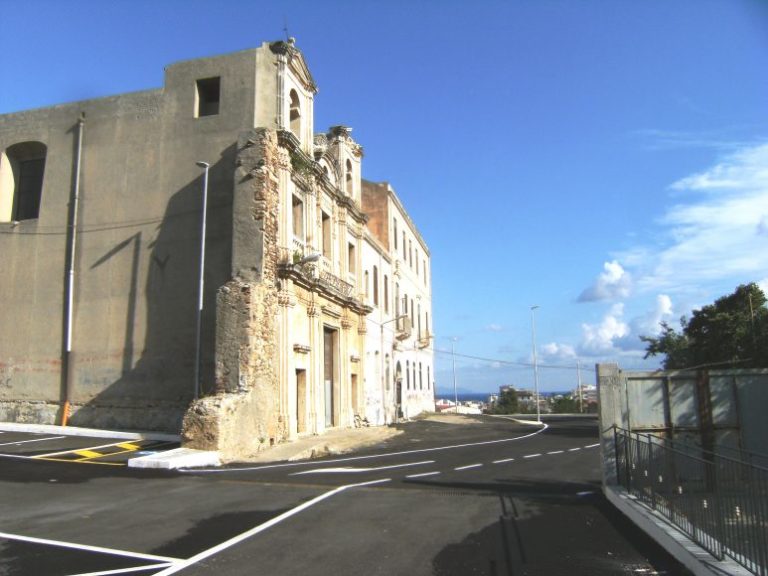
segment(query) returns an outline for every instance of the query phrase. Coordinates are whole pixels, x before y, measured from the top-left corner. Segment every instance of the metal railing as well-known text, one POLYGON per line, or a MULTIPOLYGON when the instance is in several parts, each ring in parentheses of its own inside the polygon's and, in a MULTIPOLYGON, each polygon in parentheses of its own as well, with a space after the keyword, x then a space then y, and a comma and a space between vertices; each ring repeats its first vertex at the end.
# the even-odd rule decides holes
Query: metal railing
POLYGON ((682 447, 679 442, 672 442, 649 434, 632 432, 619 428, 614 428, 618 482, 639 501, 657 512, 718 559, 729 557, 757 576, 768 576, 768 468, 745 462, 719 452, 708 452, 697 446, 682 447))

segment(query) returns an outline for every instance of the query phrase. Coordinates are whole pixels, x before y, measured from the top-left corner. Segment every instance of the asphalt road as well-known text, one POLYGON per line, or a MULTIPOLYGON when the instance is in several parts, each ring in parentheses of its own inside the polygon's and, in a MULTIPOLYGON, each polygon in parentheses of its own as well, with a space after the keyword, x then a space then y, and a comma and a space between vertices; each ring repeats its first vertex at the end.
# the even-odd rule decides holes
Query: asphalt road
POLYGON ((464 425, 425 421, 404 424, 404 433, 378 447, 343 458, 255 466, 239 465, 207 471, 160 472, 62 461, 0 457, 0 576, 109 574, 346 575, 547 575, 686 574, 679 566, 606 502, 599 491, 599 462, 596 421, 576 418, 550 420, 546 429, 497 418, 468 418, 464 425))

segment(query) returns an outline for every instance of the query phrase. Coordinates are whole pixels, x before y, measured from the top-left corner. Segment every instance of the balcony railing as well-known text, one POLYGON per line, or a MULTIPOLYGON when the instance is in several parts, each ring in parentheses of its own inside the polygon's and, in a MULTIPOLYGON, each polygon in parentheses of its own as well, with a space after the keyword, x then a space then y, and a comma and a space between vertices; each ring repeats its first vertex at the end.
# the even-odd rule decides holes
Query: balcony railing
POLYGON ((768 576, 768 468, 763 467, 718 453, 708 452, 697 446, 682 446, 648 434, 639 434, 616 427, 615 436, 618 480, 627 491, 641 502, 660 514, 703 548, 719 559, 729 557, 757 576, 768 576))

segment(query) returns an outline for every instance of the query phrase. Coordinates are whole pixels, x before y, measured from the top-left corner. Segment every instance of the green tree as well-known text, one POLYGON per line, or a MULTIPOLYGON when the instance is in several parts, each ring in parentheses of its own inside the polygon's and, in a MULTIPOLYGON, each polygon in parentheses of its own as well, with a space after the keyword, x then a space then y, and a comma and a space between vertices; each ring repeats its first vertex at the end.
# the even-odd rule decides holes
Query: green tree
POLYGON ((515 390, 510 388, 501 393, 493 408, 493 414, 512 414, 519 413, 519 408, 517 394, 515 390))
POLYGON ((694 311, 690 320, 681 317, 681 333, 675 330, 666 323, 661 323, 662 330, 658 337, 640 336, 646 344, 646 358, 662 354, 666 357, 663 363, 664 369, 678 369, 729 363, 739 367, 768 367, 768 311, 765 295, 755 282, 738 287, 733 293, 718 299, 713 303, 694 311))
POLYGON ((552 406, 552 412, 558 414, 571 414, 579 412, 578 400, 570 396, 563 396, 555 399, 552 406))

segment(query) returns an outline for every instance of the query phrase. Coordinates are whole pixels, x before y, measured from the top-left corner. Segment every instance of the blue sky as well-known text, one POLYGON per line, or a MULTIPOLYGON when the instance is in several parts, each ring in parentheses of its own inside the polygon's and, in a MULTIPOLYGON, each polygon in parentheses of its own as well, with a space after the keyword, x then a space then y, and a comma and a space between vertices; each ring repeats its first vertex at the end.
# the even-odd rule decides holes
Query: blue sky
POLYGON ((439 388, 452 386, 450 339, 455 338, 458 386, 484 392, 505 384, 531 388, 531 306, 535 304, 541 390, 575 387, 577 359, 585 382, 594 382, 593 364, 608 360, 628 369, 657 368, 658 360, 644 360, 639 334, 655 334, 659 320, 671 321, 751 280, 768 289, 768 2, 756 0, 630 0, 404 1, 124 1, 0 0, 0 113, 162 86, 164 66, 175 61, 255 47, 266 41, 295 35, 320 88, 314 108, 317 132, 336 124, 349 125, 365 150, 363 169, 368 180, 389 180, 414 219, 432 251, 436 379, 439 388))

